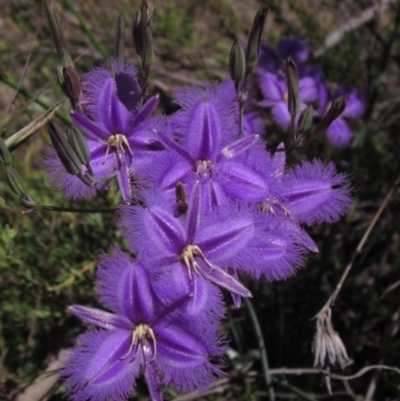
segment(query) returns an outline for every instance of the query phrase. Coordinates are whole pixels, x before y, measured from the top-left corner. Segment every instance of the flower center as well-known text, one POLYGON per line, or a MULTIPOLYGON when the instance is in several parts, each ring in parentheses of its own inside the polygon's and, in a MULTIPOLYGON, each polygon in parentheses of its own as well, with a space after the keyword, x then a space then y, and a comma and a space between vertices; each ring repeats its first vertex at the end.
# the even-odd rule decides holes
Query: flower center
POLYGON ((262 202, 258 204, 258 207, 261 212, 268 213, 276 214, 276 212, 275 207, 278 206, 283 212, 286 216, 289 216, 290 214, 289 210, 277 199, 273 197, 270 197, 266 202, 262 202))
POLYGON ((199 273, 198 268, 198 264, 195 259, 195 256, 201 256, 204 260, 205 258, 203 254, 203 253, 199 247, 195 245, 187 245, 180 256, 180 260, 182 260, 187 268, 189 277, 191 280, 192 276, 191 272, 192 268, 198 275, 199 273))
POLYGON ((213 162, 210 160, 200 160, 196 162, 196 173, 199 174, 210 172, 213 166, 213 162))
POLYGON ((129 349, 127 353, 121 360, 127 358, 133 349, 133 348, 137 347, 136 351, 132 358, 133 359, 135 358, 139 350, 139 346, 141 343, 142 339, 146 337, 150 339, 152 343, 153 347, 153 355, 151 359, 152 360, 156 359, 157 349, 157 344, 156 339, 154 333, 152 329, 149 325, 143 324, 138 324, 134 329, 132 333, 131 339, 131 343, 129 349))
POLYGON ((114 134, 109 137, 109 138, 107 142, 106 154, 105 155, 102 164, 104 164, 112 147, 115 148, 118 161, 121 166, 122 163, 122 156, 125 152, 125 148, 129 151, 130 155, 134 156, 133 155, 133 153, 129 143, 125 135, 121 134, 114 134))

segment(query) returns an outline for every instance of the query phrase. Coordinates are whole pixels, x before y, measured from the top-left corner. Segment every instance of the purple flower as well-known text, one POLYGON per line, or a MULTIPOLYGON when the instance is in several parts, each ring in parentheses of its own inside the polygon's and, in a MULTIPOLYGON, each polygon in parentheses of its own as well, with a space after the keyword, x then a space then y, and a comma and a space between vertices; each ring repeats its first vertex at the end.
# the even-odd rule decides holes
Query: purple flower
POLYGON ((346 121, 346 119, 355 119, 361 117, 364 112, 365 105, 359 94, 355 89, 344 87, 340 87, 333 97, 333 100, 341 96, 346 95, 348 96, 348 102, 346 107, 342 114, 328 127, 327 132, 328 137, 334 147, 344 147, 348 145, 352 137, 351 130, 346 121))
POLYGON ((273 74, 277 74, 280 69, 281 69, 282 63, 276 50, 266 42, 261 42, 260 49, 260 56, 258 61, 257 68, 273 74))
MULTIPOLYGON (((261 200, 267 188, 267 182, 242 161, 248 150, 259 147, 263 148, 257 135, 247 134, 238 140, 238 108, 232 83, 226 83, 216 87, 208 86, 203 90, 192 88, 186 88, 176 94, 177 102, 183 108, 171 118, 169 130, 156 132, 160 139, 169 151, 159 155, 155 161, 153 168, 146 171, 140 170, 140 175, 147 176, 147 180, 159 190, 172 195, 178 180, 188 185, 188 192, 196 179, 204 179, 211 180, 215 190, 213 206, 222 204, 227 196, 237 195, 242 200, 255 202, 261 200)), ((260 123, 255 115, 252 120, 245 122, 246 129, 260 129, 260 123), (248 128, 253 123, 253 128, 248 128)))
POLYGON ((308 59, 309 55, 309 48, 307 42, 304 40, 293 38, 284 39, 280 40, 277 44, 277 50, 278 54, 282 59, 286 59, 290 57, 294 60, 296 64, 304 62, 308 59))
MULTIPOLYGON (((125 229, 125 235, 132 250, 138 253, 138 257, 147 261, 146 263, 164 274, 168 282, 166 300, 173 292, 174 282, 179 295, 173 295, 173 299, 179 298, 181 292, 193 291, 193 297, 189 307, 190 314, 202 313, 220 315, 215 300, 210 302, 210 288, 217 285, 239 296, 250 297, 250 292, 238 282, 233 272, 243 272, 258 278, 264 275, 269 281, 291 276, 302 261, 302 250, 295 243, 292 226, 283 225, 271 215, 263 213, 256 207, 226 203, 215 210, 204 212, 201 204, 204 200, 203 194, 205 181, 196 183, 191 195, 189 209, 185 218, 174 218, 174 207, 156 194, 144 194, 145 208, 137 206, 122 206, 122 217, 119 225, 125 229)), ((164 291, 158 290, 158 295, 164 291)))
POLYGON ((214 375, 222 375, 221 371, 209 361, 209 356, 221 356, 225 349, 218 334, 217 322, 210 322, 206 325, 183 314, 179 310, 188 299, 188 294, 170 306, 160 307, 153 295, 150 280, 146 272, 139 263, 133 264, 121 251, 117 250, 114 256, 107 255, 102 258, 98 274, 101 299, 114 313, 77 305, 69 308, 71 312, 85 321, 103 329, 89 332, 79 337, 77 346, 73 349, 62 374, 67 377, 66 384, 75 401, 104 401, 108 400, 119 401, 125 400, 133 390, 136 378, 143 371, 152 401, 162 401, 162 387, 168 385, 185 392, 204 388, 209 385, 214 375))
MULTIPOLYGON (((71 112, 72 120, 83 132, 86 136, 91 158, 89 172, 93 174, 98 183, 91 187, 87 187, 76 177, 65 172, 54 151, 49 151, 49 157, 46 163, 50 174, 50 181, 58 188, 63 190, 68 197, 79 199, 95 194, 97 190, 105 189, 114 175, 117 177, 119 186, 124 202, 130 203, 132 196, 132 189, 131 180, 134 173, 134 166, 154 150, 159 150, 164 148, 151 131, 155 127, 146 123, 150 115, 157 106, 158 102, 158 96, 150 98, 144 105, 140 106, 141 91, 136 78, 136 71, 133 66, 114 61, 114 75, 104 67, 99 67, 84 75, 80 100, 84 113, 76 110, 71 112)), ((83 167, 84 174, 87 167, 83 167)))
POLYGON ((309 55, 309 49, 306 41, 304 40, 292 38, 282 39, 277 43, 276 50, 266 42, 262 42, 260 48, 260 55, 257 67, 265 72, 268 72, 274 74, 282 73, 284 71, 286 59, 290 57, 297 63, 301 63, 307 60, 309 55))
MULTIPOLYGON (((287 103, 288 91, 286 79, 285 77, 267 72, 261 72, 259 75, 259 82, 261 91, 265 99, 261 101, 258 104, 263 107, 270 107, 274 121, 283 129, 288 130, 291 119, 287 103)), ((299 86, 300 108, 301 110, 305 108, 307 104, 315 102, 318 98, 318 90, 316 81, 311 77, 305 76, 299 78, 299 86)))
POLYGON ((276 197, 267 204, 271 208, 279 215, 283 213, 285 217, 297 223, 304 223, 308 225, 325 222, 332 223, 338 220, 341 215, 346 212, 351 202, 350 190, 347 178, 344 174, 337 173, 332 162, 326 165, 316 159, 311 162, 305 161, 300 164, 295 166, 289 171, 285 172, 285 154, 283 144, 280 144, 274 157, 274 167, 280 183, 276 190, 276 197))

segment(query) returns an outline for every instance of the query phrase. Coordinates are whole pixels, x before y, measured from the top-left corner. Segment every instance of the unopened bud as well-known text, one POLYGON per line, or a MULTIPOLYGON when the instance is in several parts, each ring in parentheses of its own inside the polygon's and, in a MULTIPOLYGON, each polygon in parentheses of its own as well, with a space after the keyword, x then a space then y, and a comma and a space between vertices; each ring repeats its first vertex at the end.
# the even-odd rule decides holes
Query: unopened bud
POLYGON ((261 6, 257 12, 254 19, 249 38, 246 50, 246 74, 249 75, 254 67, 257 65, 259 57, 261 37, 265 21, 268 11, 268 6, 261 6))
POLYGON ((76 109, 79 104, 79 99, 81 92, 81 87, 80 80, 78 75, 74 69, 70 67, 63 67, 63 84, 62 88, 66 96, 70 99, 72 107, 76 109))
POLYGON ((326 115, 325 115, 314 129, 312 133, 312 138, 320 138, 326 131, 330 124, 342 114, 345 109, 347 105, 348 100, 347 96, 343 96, 334 100, 331 105, 326 115))
POLYGON ((64 134, 60 132, 56 126, 52 122, 48 122, 48 126, 51 140, 55 150, 56 150, 57 154, 65 168, 68 173, 73 175, 77 175, 81 173, 81 168, 82 166, 78 157, 67 140, 64 134))
POLYGON ((143 44, 141 28, 141 9, 139 8, 136 12, 133 19, 132 26, 132 36, 135 49, 136 52, 138 56, 142 57, 143 53, 143 44))
POLYGON ((287 74, 288 96, 288 109, 291 116, 295 116, 299 111, 300 107, 299 88, 299 77, 297 67, 293 60, 290 58, 288 58, 287 63, 286 76, 287 74))
POLYGON ((90 163, 90 152, 87 143, 86 139, 80 131, 74 127, 68 127, 67 130, 67 140, 70 145, 82 164, 86 166, 90 163))
POLYGON ((0 136, 0 163, 4 164, 5 165, 9 165, 11 162, 11 155, 7 146, 2 138, 0 136))
POLYGON ((4 199, 0 197, 0 210, 4 208, 6 204, 4 199))
POLYGON ((58 55, 60 59, 60 63, 64 66, 68 66, 73 67, 74 65, 73 61, 67 50, 63 33, 62 29, 60 27, 57 16, 54 4, 52 1, 47 1, 47 14, 50 25, 55 43, 58 55))
POLYGON ((148 66, 154 63, 154 58, 155 60, 153 46, 153 41, 151 29, 148 27, 146 27, 145 39, 144 46, 144 51, 142 59, 143 66, 148 66))
POLYGON ((246 65, 244 51, 242 47, 238 41, 235 41, 231 49, 229 63, 229 70, 231 78, 234 82, 236 91, 240 82, 244 79, 246 65))
POLYGON ((124 61, 125 39, 125 21, 123 16, 120 12, 118 19, 116 34, 115 40, 114 55, 115 58, 121 60, 119 61, 124 61))
POLYGON ((12 167, 8 166, 6 166, 6 179, 8 184, 11 189, 16 195, 20 196, 24 195, 25 191, 25 184, 23 180, 17 172, 12 167))
POLYGON ((298 132, 302 134, 307 133, 310 131, 312 125, 314 110, 312 105, 308 105, 302 112, 300 115, 298 123, 298 132))
POLYGON ((37 204, 33 199, 32 197, 26 194, 23 194, 20 198, 20 204, 24 207, 30 209, 34 208, 38 205, 37 204))

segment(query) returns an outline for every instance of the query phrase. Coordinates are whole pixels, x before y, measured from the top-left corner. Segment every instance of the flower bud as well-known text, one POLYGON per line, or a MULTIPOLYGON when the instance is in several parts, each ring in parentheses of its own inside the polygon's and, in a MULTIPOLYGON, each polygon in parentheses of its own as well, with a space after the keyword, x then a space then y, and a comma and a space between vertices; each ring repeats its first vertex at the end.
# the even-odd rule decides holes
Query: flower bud
POLYGON ((342 114, 345 109, 347 105, 348 100, 347 96, 343 96, 334 100, 331 105, 326 115, 325 115, 314 129, 312 133, 312 138, 318 138, 322 136, 326 131, 330 124, 342 114))
POLYGON ((16 195, 20 196, 24 195, 25 191, 25 184, 23 180, 17 172, 12 167, 8 166, 6 166, 6 178, 7 182, 11 189, 16 195))
POLYGON ((4 164, 5 165, 9 165, 11 162, 11 155, 7 146, 2 138, 0 136, 0 163, 4 164))
POLYGON ((249 75, 258 62, 260 50, 260 45, 261 37, 265 21, 268 11, 268 6, 261 6, 257 12, 254 19, 249 38, 246 50, 246 75, 249 75))
POLYGON ((86 166, 90 163, 90 152, 85 138, 83 134, 79 130, 74 127, 68 127, 67 130, 67 140, 70 145, 82 164, 86 166))
POLYGON ((148 66, 154 63, 155 56, 154 58, 154 56, 153 41, 151 29, 148 27, 146 27, 143 54, 142 60, 143 66, 148 66))
POLYGON ((124 61, 125 39, 125 21, 123 16, 120 12, 118 19, 116 34, 115 40, 114 55, 115 58, 121 60, 119 61, 124 61))
POLYGON ((288 93, 288 109, 291 116, 295 116, 299 111, 300 107, 299 88, 299 77, 297 67, 293 60, 289 57, 287 61, 287 66, 286 73, 287 77, 288 93))
POLYGON ((65 95, 70 99, 72 107, 76 109, 79 103, 79 99, 81 92, 81 87, 80 80, 78 75, 74 69, 70 67, 63 67, 62 71, 63 77, 63 83, 62 88, 65 95))
POLYGON ((133 19, 132 26, 132 36, 135 49, 136 52, 138 56, 142 57, 143 51, 143 44, 141 28, 141 9, 139 8, 136 12, 133 19))
POLYGON ((0 197, 0 210, 4 208, 5 206, 5 200, 4 199, 0 197))
POLYGON ((242 47, 238 41, 235 41, 231 49, 229 63, 229 70, 231 78, 234 82, 236 91, 239 84, 244 79, 245 71, 245 56, 244 51, 242 47))
POLYGON ((37 204, 33 199, 32 197, 26 194, 23 194, 20 198, 20 204, 24 207, 30 209, 34 208, 38 205, 37 204))
POLYGON ((302 112, 299 118, 298 125, 298 132, 303 134, 304 133, 308 133, 310 130, 312 125, 314 110, 312 105, 308 105, 302 112))
POLYGON ((51 122, 49 122, 48 125, 51 140, 55 150, 56 150, 57 154, 65 168, 68 173, 73 175, 77 175, 81 173, 81 164, 79 158, 65 137, 65 135, 59 131, 57 127, 51 122))
POLYGON ((73 61, 67 50, 63 33, 60 27, 57 16, 54 4, 52 1, 47 1, 47 15, 50 25, 55 43, 58 55, 60 59, 60 63, 64 66, 68 66, 73 67, 74 65, 73 61))

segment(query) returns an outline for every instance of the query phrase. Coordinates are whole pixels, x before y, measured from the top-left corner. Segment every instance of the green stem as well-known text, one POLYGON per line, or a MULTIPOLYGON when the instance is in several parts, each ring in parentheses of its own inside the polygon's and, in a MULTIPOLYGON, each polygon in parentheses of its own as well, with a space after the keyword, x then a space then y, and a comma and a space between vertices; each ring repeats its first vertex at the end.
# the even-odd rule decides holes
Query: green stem
POLYGON ((252 304, 248 298, 244 298, 244 302, 250 314, 251 319, 255 330, 258 343, 258 346, 260 351, 264 377, 266 384, 268 392, 269 401, 275 401, 275 396, 274 389, 272 385, 272 380, 269 371, 269 366, 266 348, 258 319, 252 304))
MULTIPOLYGON (((17 84, 13 82, 3 74, 0 74, 0 81, 12 88, 19 91, 19 93, 20 93, 28 99, 31 100, 46 110, 48 110, 52 107, 49 104, 38 98, 34 94, 27 90, 18 86, 17 84)), ((66 124, 71 126, 71 120, 58 111, 56 111, 55 114, 58 118, 66 124)))
POLYGON ((64 0, 64 4, 66 7, 68 11, 69 11, 77 18, 81 28, 93 44, 97 51, 101 54, 103 58, 105 58, 109 55, 107 51, 101 44, 91 30, 88 24, 87 24, 82 16, 74 6, 72 2, 69 0, 64 0))
POLYGON ((52 211, 61 212, 83 213, 112 213, 116 212, 117 208, 111 208, 107 209, 103 208, 94 208, 90 209, 82 208, 77 208, 61 207, 49 205, 37 205, 36 210, 52 211))

